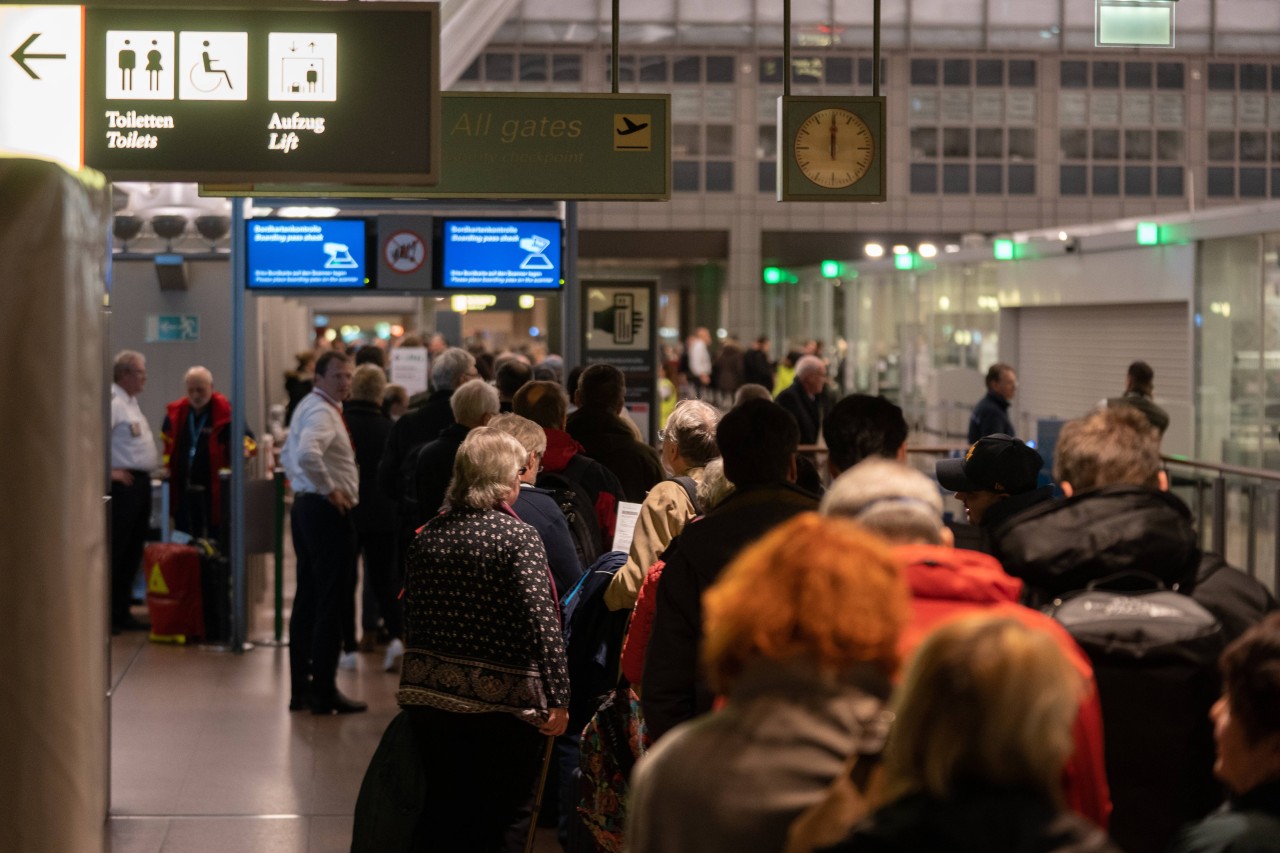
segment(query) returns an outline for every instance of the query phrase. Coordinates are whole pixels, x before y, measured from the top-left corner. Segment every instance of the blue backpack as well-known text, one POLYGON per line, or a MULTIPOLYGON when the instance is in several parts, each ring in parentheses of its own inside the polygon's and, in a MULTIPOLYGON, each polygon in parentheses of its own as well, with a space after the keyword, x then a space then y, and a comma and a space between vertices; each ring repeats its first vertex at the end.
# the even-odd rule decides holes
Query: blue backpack
POLYGON ((620 654, 630 615, 629 610, 611 611, 604 602, 604 594, 617 571, 625 564, 627 556, 624 552, 605 552, 590 565, 578 581, 561 599, 562 620, 571 691, 569 714, 569 731, 581 731, 598 707, 600 697, 610 692, 617 686, 620 669, 620 654))

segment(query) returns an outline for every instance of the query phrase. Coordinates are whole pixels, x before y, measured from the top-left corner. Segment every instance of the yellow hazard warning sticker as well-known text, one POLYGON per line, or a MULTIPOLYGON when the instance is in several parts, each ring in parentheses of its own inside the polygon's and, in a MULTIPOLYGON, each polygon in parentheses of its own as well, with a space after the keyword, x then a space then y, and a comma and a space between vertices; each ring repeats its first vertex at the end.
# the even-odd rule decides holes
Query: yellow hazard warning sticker
POLYGON ((169 594, 169 589, 163 577, 161 570, 160 564, 156 562, 151 569, 148 579, 148 592, 163 595, 169 594))

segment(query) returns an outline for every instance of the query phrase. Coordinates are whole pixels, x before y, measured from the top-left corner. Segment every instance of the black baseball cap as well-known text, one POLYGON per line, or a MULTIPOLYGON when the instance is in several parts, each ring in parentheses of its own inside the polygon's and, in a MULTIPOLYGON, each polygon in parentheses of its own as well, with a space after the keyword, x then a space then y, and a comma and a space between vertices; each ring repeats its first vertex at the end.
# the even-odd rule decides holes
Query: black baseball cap
POLYGON ((1043 463, 1039 453, 1016 438, 1002 434, 994 434, 978 440, 969 449, 964 457, 941 460, 936 463, 936 477, 941 487, 957 492, 992 491, 1015 495, 1033 491, 1037 486, 1037 477, 1043 463))

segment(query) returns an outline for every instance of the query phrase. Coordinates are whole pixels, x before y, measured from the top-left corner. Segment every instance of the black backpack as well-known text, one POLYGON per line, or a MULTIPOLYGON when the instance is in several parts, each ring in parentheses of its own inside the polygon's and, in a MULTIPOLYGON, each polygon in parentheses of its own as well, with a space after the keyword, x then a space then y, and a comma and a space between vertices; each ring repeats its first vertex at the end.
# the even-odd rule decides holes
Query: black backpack
POLYGON ((580 566, 589 567, 606 551, 603 534, 596 518, 594 505, 586 489, 568 475, 580 458, 576 454, 562 472, 543 472, 537 477, 536 487, 549 491, 564 516, 574 544, 580 566))
POLYGON ((431 442, 424 442, 410 448, 404 455, 399 469, 400 483, 400 505, 401 517, 412 527, 417 528, 429 518, 424 512, 419 499, 417 481, 417 471, 422 450, 431 442))
POLYGON ((1090 658, 1094 670, 1103 717, 1107 774, 1114 809, 1109 833, 1126 853, 1155 853, 1163 850, 1181 824, 1201 818, 1221 800, 1221 791, 1213 776, 1214 749, 1209 710, 1221 691, 1216 662, 1226 643, 1220 620, 1189 596, 1166 590, 1155 577, 1133 572, 1097 581, 1086 590, 1057 598, 1045 611, 1065 627, 1090 658), (1102 588, 1115 582, 1130 587, 1122 590, 1102 588))

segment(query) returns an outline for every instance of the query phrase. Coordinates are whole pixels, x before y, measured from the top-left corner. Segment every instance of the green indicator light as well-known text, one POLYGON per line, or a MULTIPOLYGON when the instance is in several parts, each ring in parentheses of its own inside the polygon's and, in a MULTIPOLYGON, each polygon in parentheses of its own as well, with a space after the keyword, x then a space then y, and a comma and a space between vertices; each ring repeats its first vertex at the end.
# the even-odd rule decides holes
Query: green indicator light
POLYGON ((783 270, 777 267, 765 267, 763 271, 763 279, 766 284, 778 284, 782 282, 784 275, 783 270))
POLYGON ((824 260, 821 264, 821 273, 824 278, 836 278, 840 276, 841 272, 841 266, 839 262, 832 260, 824 260))
POLYGON ((894 258, 895 268, 899 270, 910 270, 914 268, 914 253, 907 253, 895 254, 894 258))
POLYGON ((1137 226, 1136 235, 1138 244, 1145 246, 1159 245, 1160 242, 1159 227, 1158 223, 1146 222, 1140 222, 1137 226))
POLYGON ((1012 260, 1014 257, 1014 245, 1012 240, 1004 239, 996 239, 993 244, 994 259, 999 260, 1012 260))

